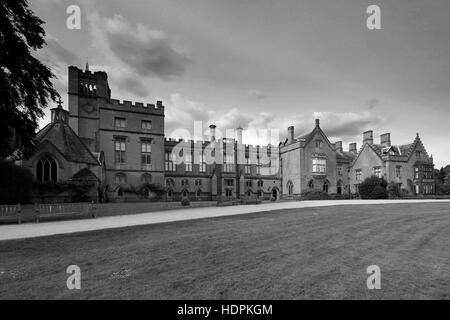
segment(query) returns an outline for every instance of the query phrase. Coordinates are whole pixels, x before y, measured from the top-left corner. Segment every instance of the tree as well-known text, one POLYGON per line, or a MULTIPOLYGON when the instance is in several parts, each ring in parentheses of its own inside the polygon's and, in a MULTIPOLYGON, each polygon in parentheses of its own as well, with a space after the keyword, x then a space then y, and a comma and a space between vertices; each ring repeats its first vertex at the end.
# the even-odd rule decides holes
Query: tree
POLYGON ((360 184, 359 188, 359 192, 362 199, 387 199, 387 191, 386 189, 388 184, 384 179, 376 176, 372 176, 367 178, 360 184))
POLYGON ((15 147, 21 146, 26 153, 31 149, 35 133, 38 126, 38 119, 43 117, 43 110, 48 104, 50 100, 56 101, 59 96, 51 81, 55 76, 50 69, 33 56, 32 52, 42 48, 46 43, 44 39, 45 32, 42 26, 44 22, 35 15, 29 7, 27 0, 0 0, 0 128, 0 158, 10 155, 15 147))

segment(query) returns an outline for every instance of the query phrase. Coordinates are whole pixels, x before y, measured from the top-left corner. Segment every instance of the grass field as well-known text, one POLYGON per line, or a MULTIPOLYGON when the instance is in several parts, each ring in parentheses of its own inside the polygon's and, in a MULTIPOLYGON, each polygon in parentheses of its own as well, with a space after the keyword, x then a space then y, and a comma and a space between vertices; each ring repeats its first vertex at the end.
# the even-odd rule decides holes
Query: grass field
POLYGON ((104 298, 121 299, 135 298, 156 299, 396 299, 450 299, 450 204, 436 204, 359 205, 287 210, 228 217, 136 227, 33 239, 0 242, 0 298, 66 299, 104 298), (79 265, 82 273, 81 290, 68 290, 66 286, 66 267, 73 264, 79 265), (377 264, 381 269, 381 290, 368 290, 366 286, 366 267, 377 264))

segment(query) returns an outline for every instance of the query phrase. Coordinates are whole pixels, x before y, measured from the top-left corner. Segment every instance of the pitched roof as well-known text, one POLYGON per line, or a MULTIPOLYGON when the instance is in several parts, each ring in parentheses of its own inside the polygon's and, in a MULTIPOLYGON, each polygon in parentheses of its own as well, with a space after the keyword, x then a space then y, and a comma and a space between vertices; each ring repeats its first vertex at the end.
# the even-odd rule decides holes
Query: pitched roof
POLYGON ((344 152, 337 152, 336 155, 336 159, 342 161, 346 161, 351 162, 355 159, 356 155, 352 152, 348 152, 342 151, 344 152))
POLYGON ((57 148, 66 159, 71 162, 75 162, 93 164, 100 164, 96 158, 88 149, 74 131, 67 124, 60 122, 52 122, 37 133, 36 138, 38 144, 48 141, 57 148))

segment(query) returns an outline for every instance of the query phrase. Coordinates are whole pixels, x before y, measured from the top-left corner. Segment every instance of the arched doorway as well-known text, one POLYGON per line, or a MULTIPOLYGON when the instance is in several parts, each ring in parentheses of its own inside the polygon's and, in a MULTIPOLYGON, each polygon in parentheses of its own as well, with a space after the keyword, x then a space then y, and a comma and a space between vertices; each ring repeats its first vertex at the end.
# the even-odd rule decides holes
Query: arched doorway
POLYGON ((343 191, 342 182, 340 179, 337 184, 337 193, 338 195, 342 195, 343 191))
POLYGON ((278 200, 278 192, 276 188, 273 188, 272 191, 272 197, 275 201, 278 200))

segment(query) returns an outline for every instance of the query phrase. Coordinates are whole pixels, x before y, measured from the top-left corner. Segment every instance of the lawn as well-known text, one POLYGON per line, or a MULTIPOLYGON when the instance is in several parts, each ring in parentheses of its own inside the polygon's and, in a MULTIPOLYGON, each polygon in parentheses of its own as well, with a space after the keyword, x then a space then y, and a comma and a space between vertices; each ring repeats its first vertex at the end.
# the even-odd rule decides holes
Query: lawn
POLYGON ((0 298, 65 299, 126 299, 133 298, 156 299, 323 299, 450 299, 450 205, 446 203, 430 204, 400 204, 343 206, 286 210, 227 217, 135 227, 32 239, 0 242, 0 298), (66 286, 66 267, 73 264, 78 265, 82 272, 81 290, 68 290, 66 286), (366 286, 366 267, 377 264, 381 269, 381 290, 368 290, 366 286))

